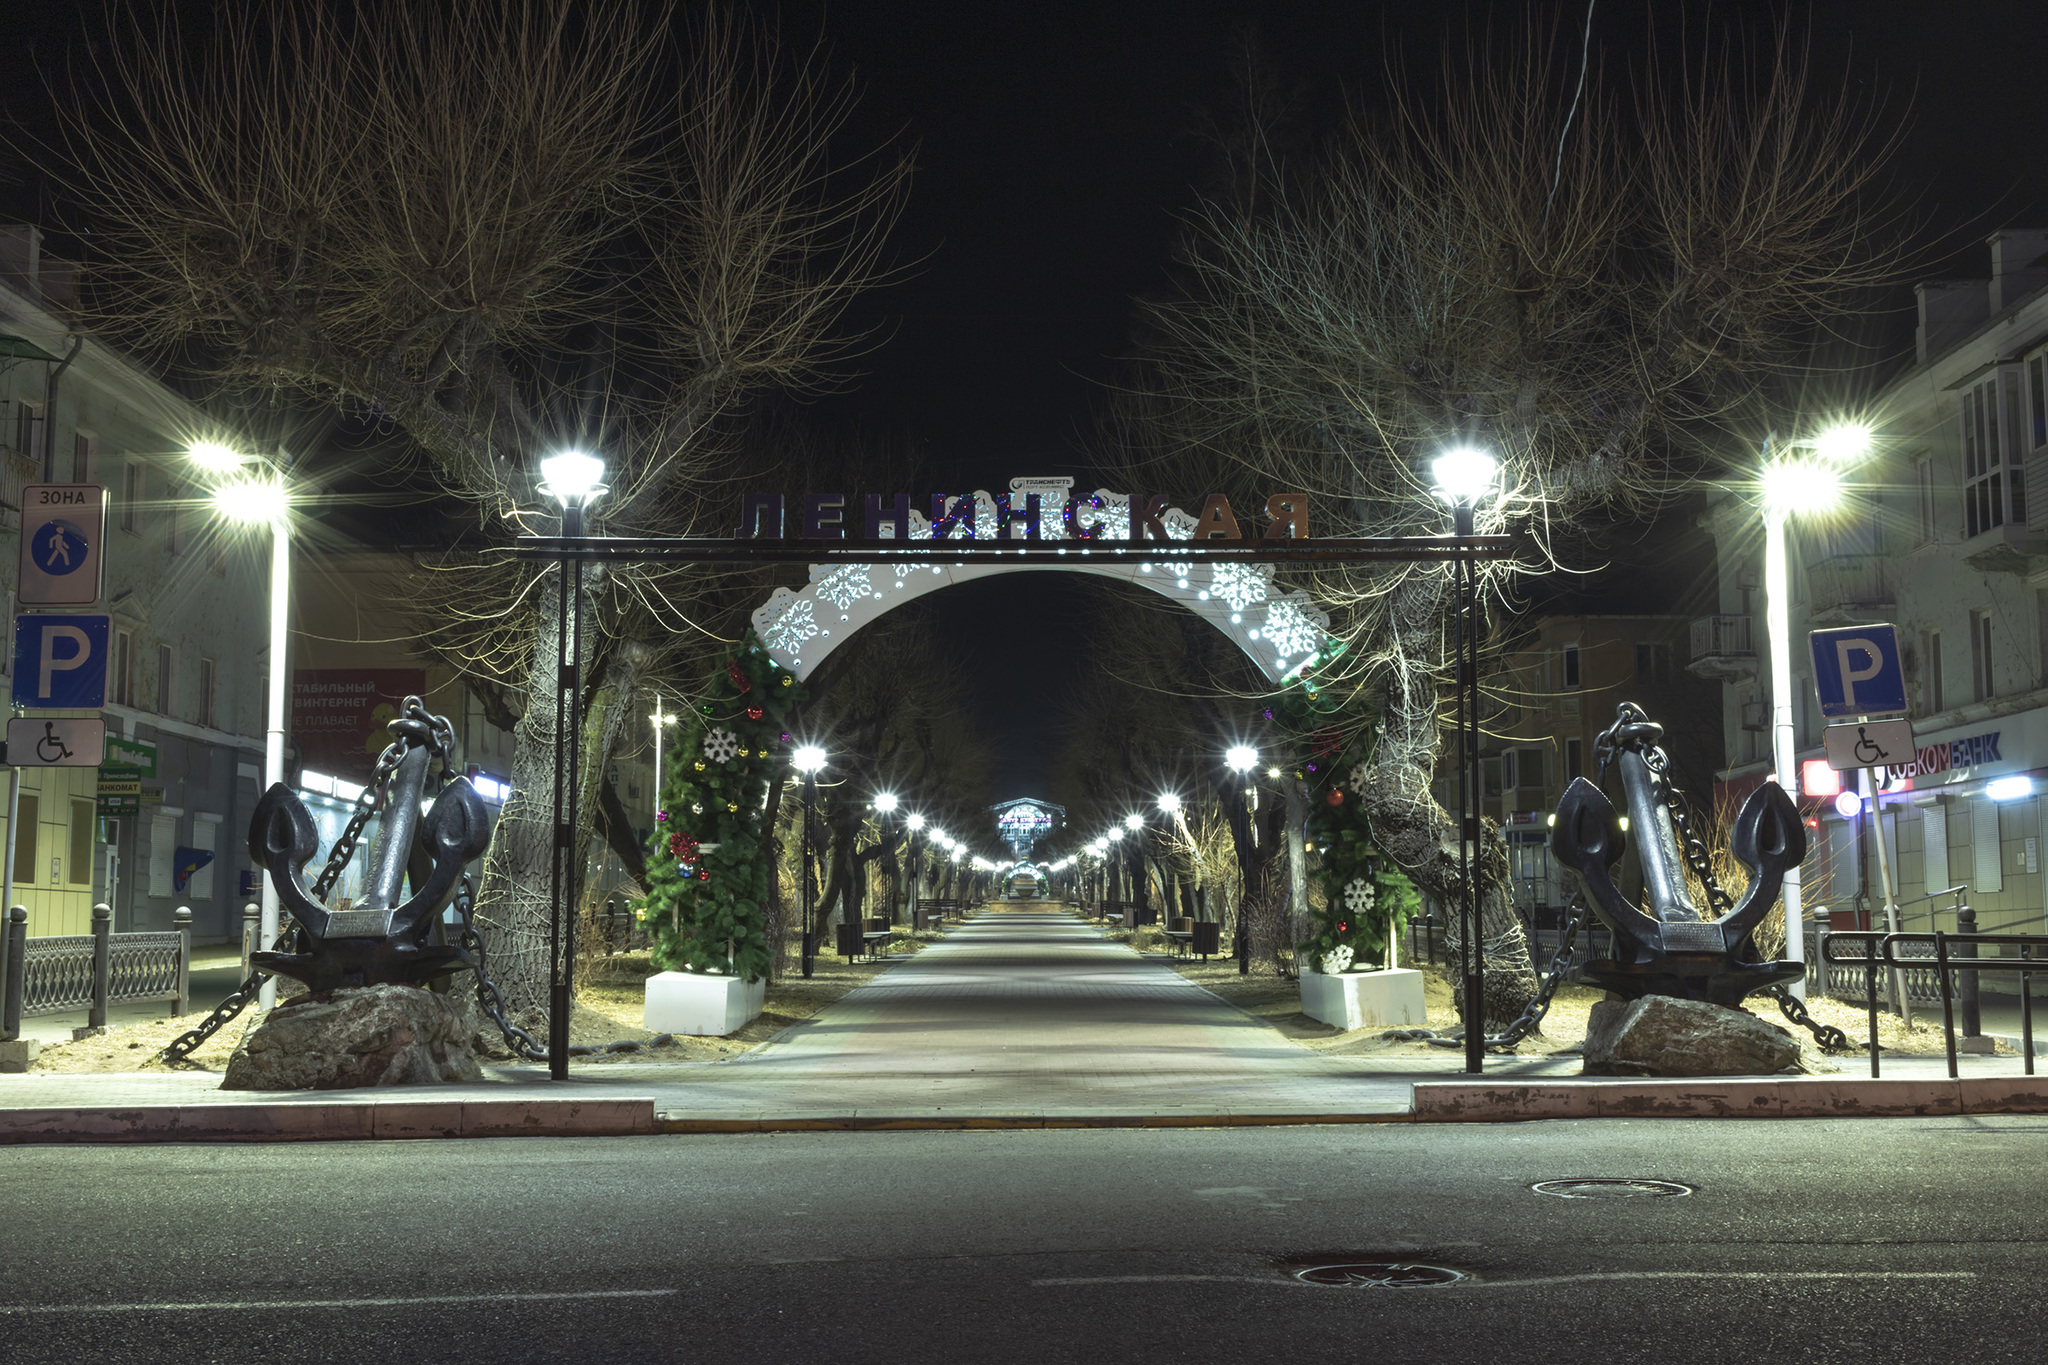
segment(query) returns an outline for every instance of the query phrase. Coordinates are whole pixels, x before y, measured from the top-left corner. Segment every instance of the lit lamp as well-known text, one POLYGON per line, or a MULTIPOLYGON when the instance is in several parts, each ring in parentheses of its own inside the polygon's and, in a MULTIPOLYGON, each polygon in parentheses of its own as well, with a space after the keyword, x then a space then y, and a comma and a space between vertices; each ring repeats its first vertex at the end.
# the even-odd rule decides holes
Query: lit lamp
POLYGON ((1256 798, 1251 776, 1260 761, 1258 751, 1250 745, 1240 744, 1229 747, 1225 754, 1226 767, 1238 777, 1241 791, 1233 812, 1234 840, 1240 863, 1240 895, 1234 939, 1241 975, 1249 975, 1250 947, 1248 919, 1244 912, 1243 898, 1251 886, 1252 850, 1255 846, 1256 827, 1251 816, 1256 798))
MULTIPOLYGON (((1786 526, 1791 517, 1823 514, 1836 508, 1841 501, 1843 467, 1867 451, 1871 437, 1868 428, 1843 423, 1824 432, 1810 444, 1811 455, 1801 458, 1784 449, 1774 453, 1767 447, 1758 482, 1765 529, 1765 610, 1770 660, 1773 717, 1772 754, 1776 780, 1789 796, 1797 797, 1790 652, 1789 585, 1786 526)), ((1782 889, 1788 958, 1805 962, 1800 871, 1796 866, 1785 872, 1782 889)), ((1803 999, 1806 988, 1803 972, 1788 988, 1803 999)))
MULTIPOLYGON (((1459 807, 1460 917, 1464 973, 1466 1071, 1476 1075, 1483 1070, 1485 1032, 1480 910, 1475 883, 1479 786, 1478 683, 1478 615, 1475 560, 1469 549, 1455 560, 1455 597, 1457 684, 1456 715, 1459 807)), ((1438 455, 1431 463, 1432 493, 1452 509, 1454 536, 1467 544, 1475 534, 1476 510, 1498 492, 1499 462, 1491 453, 1472 447, 1458 447, 1438 455)))
POLYGON ((665 727, 672 727, 678 720, 676 713, 666 713, 663 707, 661 692, 657 689, 655 694, 656 708, 650 717, 654 728, 654 807, 658 817, 661 809, 663 745, 665 727))
MULTIPOLYGON (((266 790, 283 781, 288 638, 290 545, 289 500, 280 474, 271 466, 265 474, 252 477, 247 467, 264 463, 216 442, 200 442, 189 448, 189 459, 203 471, 221 481, 212 489, 211 502, 216 513, 231 524, 254 529, 268 529, 271 535, 270 612, 266 687, 264 785, 266 790)), ((259 948, 270 949, 280 933, 279 901, 268 876, 261 880, 259 948)), ((265 980, 258 998, 265 1010, 275 1004, 275 978, 265 980)))
POLYGON ((803 778, 803 822, 801 848, 803 930, 801 956, 802 975, 807 979, 814 975, 816 932, 814 926, 816 889, 813 883, 812 857, 815 846, 816 775, 827 763, 827 754, 816 744, 801 744, 791 754, 791 764, 803 778))

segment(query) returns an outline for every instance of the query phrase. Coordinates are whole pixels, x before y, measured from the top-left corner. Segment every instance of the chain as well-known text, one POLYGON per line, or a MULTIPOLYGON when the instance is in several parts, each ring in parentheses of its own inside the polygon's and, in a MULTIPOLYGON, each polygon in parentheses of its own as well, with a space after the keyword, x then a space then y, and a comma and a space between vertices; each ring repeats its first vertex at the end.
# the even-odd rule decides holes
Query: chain
POLYGON ((1821 1049, 1830 1053, 1859 1051, 1841 1028, 1821 1023, 1811 1016, 1804 1003, 1784 985, 1770 987, 1766 993, 1774 998, 1787 1019, 1810 1032, 1821 1049))
POLYGON ((465 875, 454 904, 461 923, 460 946, 467 955, 475 976, 478 1004, 499 1028, 509 1050, 529 1061, 545 1061, 549 1059, 548 1049, 525 1031, 507 1019, 500 991, 487 974, 485 945, 473 927, 472 912, 473 895, 469 877, 465 875))
POLYGON ((1494 1050, 1511 1051, 1539 1027, 1549 1008, 1556 990, 1570 969, 1578 935, 1585 924, 1589 913, 1583 895, 1575 893, 1570 908, 1570 914, 1546 978, 1536 997, 1526 1006, 1521 1016, 1500 1033, 1486 1037, 1486 1048, 1494 1050))
POLYGON ((181 1062, 200 1047, 215 1033, 238 1016, 256 997, 262 986, 269 978, 269 974, 261 971, 252 971, 236 990, 221 1001, 198 1026, 175 1039, 157 1055, 159 1060, 169 1063, 181 1062))
MULTIPOLYGON (((311 888, 312 898, 324 902, 352 858, 368 821, 382 805, 388 780, 405 753, 406 741, 402 734, 380 754, 370 779, 359 794, 349 821, 332 848, 321 873, 311 888)), ((453 729, 449 719, 428 713, 420 697, 408 696, 403 700, 401 718, 424 723, 429 730, 428 749, 443 761, 444 774, 448 767, 453 749, 453 729)))

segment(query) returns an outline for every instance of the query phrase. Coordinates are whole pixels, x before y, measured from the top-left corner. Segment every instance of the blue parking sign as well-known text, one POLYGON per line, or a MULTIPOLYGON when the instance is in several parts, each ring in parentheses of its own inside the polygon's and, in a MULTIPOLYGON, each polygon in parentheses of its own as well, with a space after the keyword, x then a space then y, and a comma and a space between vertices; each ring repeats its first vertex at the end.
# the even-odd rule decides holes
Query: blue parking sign
POLYGON ((1814 669, 1814 684, 1822 715, 1829 718, 1897 713, 1907 710, 1904 678, 1895 626, 1888 623, 1811 631, 1809 637, 1814 669))
POLYGON ((13 700, 18 707, 33 709, 98 709, 105 705, 109 653, 110 617, 104 614, 47 614, 16 617, 13 700))

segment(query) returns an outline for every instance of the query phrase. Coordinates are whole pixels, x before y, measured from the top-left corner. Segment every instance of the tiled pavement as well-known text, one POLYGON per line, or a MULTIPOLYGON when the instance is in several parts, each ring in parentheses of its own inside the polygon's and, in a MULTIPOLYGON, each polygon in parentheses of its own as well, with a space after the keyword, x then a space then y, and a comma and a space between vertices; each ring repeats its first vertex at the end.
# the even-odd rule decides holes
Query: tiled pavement
MULTIPOLYGON (((0 1109, 330 1103, 382 1104, 497 1099, 653 1097, 655 1110, 668 1119, 739 1123, 800 1120, 1091 1119, 1119 1116, 1258 1120, 1259 1116, 1392 1116, 1410 1113, 1414 1081, 1457 1079, 1462 1056, 1331 1058, 1299 1046, 1183 978, 1158 958, 1140 956, 1065 911, 1029 906, 991 909, 760 1048, 725 1063, 625 1064, 577 1068, 568 1082, 550 1085, 542 1067, 497 1068, 479 1085, 266 1095, 220 1091, 211 1074, 0 1075, 0 1109)), ((1577 1072, 1576 1058, 1488 1058, 1486 1080, 1511 1086, 1559 1081, 1577 1072)), ((1887 1078, 1936 1078, 1944 1073, 1940 1057, 1886 1060, 1887 1078)), ((2013 1059, 1971 1058, 1964 1074, 2017 1073, 2013 1059)), ((1842 1067, 1845 1078, 1861 1074, 1853 1059, 1842 1067)))

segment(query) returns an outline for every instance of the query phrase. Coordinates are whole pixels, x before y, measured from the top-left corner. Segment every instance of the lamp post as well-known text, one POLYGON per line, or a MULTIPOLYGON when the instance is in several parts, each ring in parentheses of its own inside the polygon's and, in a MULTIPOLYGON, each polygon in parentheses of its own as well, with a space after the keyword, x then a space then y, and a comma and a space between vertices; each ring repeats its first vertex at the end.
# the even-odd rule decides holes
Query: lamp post
MULTIPOLYGON (((1476 884, 1479 792, 1479 740, 1477 644, 1480 626, 1476 590, 1476 560, 1468 550, 1455 561, 1458 800, 1459 867, 1461 887, 1460 926, 1464 963, 1466 1072, 1482 1073, 1485 1037, 1481 907, 1476 884)), ((1468 542, 1474 533, 1477 506, 1495 492, 1499 465, 1490 453, 1467 447, 1445 452, 1432 461, 1433 492, 1452 509, 1454 536, 1468 542)))
MULTIPOLYGON (((581 650, 583 626, 580 555, 566 546, 558 564, 552 857, 550 879, 550 968, 549 1069, 551 1080, 567 1080, 570 1016, 573 1004, 574 908, 578 900, 581 869, 576 837, 581 771, 581 650)), ((562 510, 561 533, 566 542, 585 536, 584 510, 606 491, 604 462, 583 452, 567 451, 542 460, 539 491, 557 498, 562 510)))
MULTIPOLYGON (((1798 459, 1788 449, 1775 452, 1768 440, 1759 480, 1765 535, 1765 606, 1772 698, 1772 753, 1775 780, 1796 803, 1798 792, 1790 657, 1789 586, 1786 525, 1792 516, 1824 513, 1838 505, 1841 495, 1841 465, 1866 450, 1870 434, 1862 427, 1844 426, 1831 429, 1813 443, 1814 456, 1798 459)), ((1805 964, 1800 868, 1794 866, 1783 875, 1782 894, 1788 959, 1805 964)), ((1804 971, 1788 987, 1795 996, 1806 997, 1804 971)), ((1888 903, 1896 900, 1889 886, 1889 859, 1883 858, 1888 903)), ((1896 930, 1896 903, 1886 906, 1896 930)))
POLYGON ((1241 975, 1249 975, 1250 943, 1246 906, 1251 887, 1253 841, 1255 832, 1252 816, 1255 789, 1251 775, 1258 763, 1259 756, 1255 747, 1239 744, 1226 750, 1225 762, 1228 769, 1237 775, 1240 787, 1239 798, 1231 807, 1234 842, 1240 865, 1240 895, 1236 909, 1235 946, 1241 975))
POLYGON ((664 727, 673 726, 677 720, 677 714, 664 712, 661 693, 658 688, 655 693, 656 707, 650 718, 653 724, 654 736, 654 779, 653 808, 658 818, 661 809, 662 791, 662 772, 664 727))
POLYGON ((816 941, 814 925, 816 902, 812 863, 815 837, 816 776, 828 760, 825 752, 819 745, 807 744, 798 747, 792 754, 792 764, 803 777, 803 802, 801 878, 803 926, 801 944, 801 968, 804 978, 813 977, 816 941))
MULTIPOLYGON (((893 864, 894 854, 891 818, 899 807, 899 800, 892 792, 881 792, 874 797, 872 804, 878 815, 885 852, 893 864)), ((892 885, 889 920, 892 926, 896 923, 895 889, 892 885)))
POLYGON ((1145 874, 1143 839, 1136 837, 1143 829, 1143 816, 1133 811, 1124 818, 1123 827, 1132 836, 1126 844, 1128 874, 1132 881, 1131 898, 1134 907, 1133 926, 1142 921, 1149 897, 1149 881, 1145 874))
POLYGON ((908 833, 909 889, 907 906, 914 927, 918 927, 917 918, 921 901, 921 833, 926 823, 925 817, 917 813, 911 813, 904 818, 908 833))
MULTIPOLYGON (((271 533, 270 597, 263 784, 266 790, 283 782, 288 638, 290 546, 289 501, 280 473, 272 466, 266 476, 252 477, 243 472, 252 461, 220 444, 202 443, 191 447, 190 456, 201 468, 225 478, 211 495, 214 509, 228 521, 246 526, 267 527, 271 533)), ((280 932, 279 900, 268 876, 261 880, 259 947, 273 946, 280 932)), ((260 1007, 267 1010, 275 1004, 275 978, 267 978, 259 991, 260 1007)))

